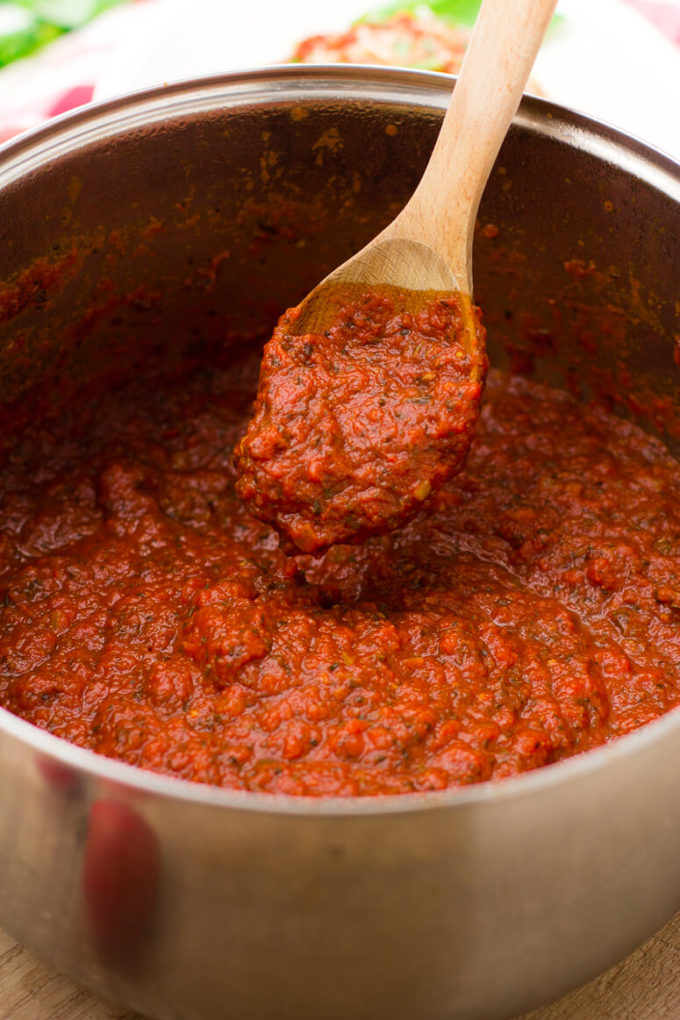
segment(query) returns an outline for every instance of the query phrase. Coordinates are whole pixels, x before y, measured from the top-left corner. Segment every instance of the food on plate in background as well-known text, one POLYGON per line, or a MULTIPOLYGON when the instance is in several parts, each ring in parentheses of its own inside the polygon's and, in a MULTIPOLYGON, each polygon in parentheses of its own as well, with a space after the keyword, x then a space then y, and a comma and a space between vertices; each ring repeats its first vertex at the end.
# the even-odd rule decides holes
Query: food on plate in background
POLYGON ((469 37, 469 31, 462 26, 452 27, 426 9, 417 15, 403 10, 384 20, 377 19, 358 22, 345 32, 312 36, 304 40, 296 47, 292 60, 304 63, 356 63, 412 67, 456 74, 460 69, 469 37))
MULTIPOLYGON (((291 58, 293 62, 316 64, 331 63, 367 64, 404 67, 455 74, 460 70, 470 34, 467 25, 439 17, 428 7, 420 5, 415 11, 401 10, 386 17, 378 15, 368 17, 357 22, 344 32, 313 35, 298 43, 291 58)), ((527 84, 527 91, 541 95, 540 87, 532 77, 527 84)))

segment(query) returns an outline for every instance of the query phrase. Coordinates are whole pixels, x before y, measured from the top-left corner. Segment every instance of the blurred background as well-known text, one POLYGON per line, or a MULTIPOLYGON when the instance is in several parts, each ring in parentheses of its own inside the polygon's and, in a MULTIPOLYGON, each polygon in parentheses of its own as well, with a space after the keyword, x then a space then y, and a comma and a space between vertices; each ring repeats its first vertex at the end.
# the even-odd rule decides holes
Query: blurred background
MULTIPOLYGON (((209 74, 292 60, 384 63, 455 72, 480 0, 397 0, 384 4, 371 0, 159 0, 0 0, 0 143, 84 103, 199 74, 209 74)), ((558 13, 536 63, 530 90, 620 127, 680 159, 680 0, 559 0, 558 13)))

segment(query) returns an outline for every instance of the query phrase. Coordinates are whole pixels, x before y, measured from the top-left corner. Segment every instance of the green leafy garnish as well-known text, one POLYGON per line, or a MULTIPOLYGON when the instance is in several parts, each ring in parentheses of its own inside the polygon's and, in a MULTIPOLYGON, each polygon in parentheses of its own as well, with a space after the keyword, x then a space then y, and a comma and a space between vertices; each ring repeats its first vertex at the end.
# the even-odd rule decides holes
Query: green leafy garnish
POLYGON ((126 0, 13 0, 9 2, 0 0, 0 68, 15 60, 32 54, 64 33, 87 23, 105 10, 116 6, 126 0))
MULTIPOLYGON (((481 0, 393 0, 395 1, 370 11, 358 21, 378 21, 385 20, 403 12, 417 16, 423 12, 430 12, 448 24, 454 26, 464 26, 471 27, 475 23, 481 4, 481 0)), ((556 15, 551 22, 551 27, 563 19, 560 15, 556 15)))
POLYGON ((386 20, 399 13, 405 12, 417 15, 423 11, 429 11, 449 24, 458 25, 474 25, 482 0, 426 0, 414 0, 396 1, 371 11, 362 17, 361 21, 375 21, 386 20))
POLYGON ((73 29, 85 24, 104 11, 121 3, 124 0, 14 0, 21 6, 31 11, 37 19, 65 30, 73 29))
POLYGON ((42 23, 23 10, 18 4, 0 4, 0 67, 4 66, 21 57, 25 56, 49 42, 61 34, 61 30, 53 26, 42 23))

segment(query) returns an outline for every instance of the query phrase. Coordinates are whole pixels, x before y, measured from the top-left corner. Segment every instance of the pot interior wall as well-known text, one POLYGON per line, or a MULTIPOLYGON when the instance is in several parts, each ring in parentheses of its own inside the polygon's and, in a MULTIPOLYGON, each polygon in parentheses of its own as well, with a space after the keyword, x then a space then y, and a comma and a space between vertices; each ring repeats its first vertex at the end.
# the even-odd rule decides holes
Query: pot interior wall
MULTIPOLYGON (((421 106, 331 100, 294 103, 288 99, 173 117, 88 144, 51 159, 0 191, 0 401, 14 415, 33 412, 46 393, 67 395, 92 374, 124 377, 150 350, 169 362, 200 352, 209 356, 237 337, 261 339, 282 309, 298 300, 319 278, 369 239, 402 205, 421 176, 442 113, 426 96, 421 106)), ((675 359, 679 317, 674 267, 680 264, 680 209, 662 191, 563 139, 518 123, 506 141, 483 200, 475 251, 476 292, 488 325, 491 362, 609 401, 662 433, 672 447, 679 433, 675 411, 680 404, 679 376, 675 359)))

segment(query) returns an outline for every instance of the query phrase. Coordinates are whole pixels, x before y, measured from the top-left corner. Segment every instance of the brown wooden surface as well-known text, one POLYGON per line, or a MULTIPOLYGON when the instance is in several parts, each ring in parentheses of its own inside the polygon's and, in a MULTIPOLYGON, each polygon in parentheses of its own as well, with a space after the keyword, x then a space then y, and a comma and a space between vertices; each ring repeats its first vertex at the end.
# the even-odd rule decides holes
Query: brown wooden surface
MULTIPOLYGON (((680 1016, 680 913, 667 926, 625 961, 586 985, 553 1004, 526 1015, 522 1020, 666 1020, 678 1020, 680 1016)), ((141 1020, 136 1013, 108 1004, 40 963, 5 933, 0 930, 0 1020, 141 1020)))

